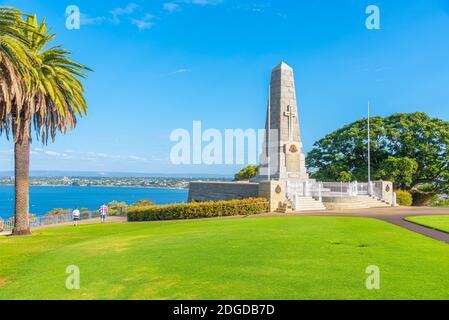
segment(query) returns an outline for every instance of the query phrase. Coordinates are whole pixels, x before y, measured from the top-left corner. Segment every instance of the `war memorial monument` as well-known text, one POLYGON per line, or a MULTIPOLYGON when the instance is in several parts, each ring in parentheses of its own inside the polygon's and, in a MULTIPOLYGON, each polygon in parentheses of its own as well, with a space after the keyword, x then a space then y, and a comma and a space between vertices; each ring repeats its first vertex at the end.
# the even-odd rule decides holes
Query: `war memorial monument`
POLYGON ((301 137, 293 68, 282 62, 272 70, 270 86, 270 93, 265 128, 265 135, 258 174, 256 178, 248 182, 191 182, 189 190, 189 201, 211 201, 237 199, 256 197, 266 198, 270 204, 270 210, 284 212, 335 209, 349 209, 390 206, 395 204, 395 197, 392 183, 383 181, 342 183, 338 182, 320 182, 309 178, 306 168, 301 137))

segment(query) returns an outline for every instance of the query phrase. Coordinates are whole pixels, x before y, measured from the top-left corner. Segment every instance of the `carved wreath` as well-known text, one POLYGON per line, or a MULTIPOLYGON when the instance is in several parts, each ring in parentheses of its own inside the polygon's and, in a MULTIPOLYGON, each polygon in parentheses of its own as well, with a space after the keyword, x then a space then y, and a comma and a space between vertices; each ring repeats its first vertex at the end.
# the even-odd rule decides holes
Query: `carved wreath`
POLYGON ((289 152, 294 153, 298 152, 298 147, 297 149, 296 145, 291 145, 289 149, 289 152))
POLYGON ((278 185, 275 190, 276 193, 279 194, 282 192, 282 187, 281 189, 280 185, 278 185))

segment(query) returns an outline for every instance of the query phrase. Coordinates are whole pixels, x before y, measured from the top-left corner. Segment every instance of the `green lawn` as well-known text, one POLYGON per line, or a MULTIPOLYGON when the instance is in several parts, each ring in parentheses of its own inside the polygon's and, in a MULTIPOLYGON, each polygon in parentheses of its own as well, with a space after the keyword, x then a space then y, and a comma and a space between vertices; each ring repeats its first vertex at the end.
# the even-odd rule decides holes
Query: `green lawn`
POLYGON ((417 217, 410 217, 406 219, 406 220, 428 227, 449 233, 449 216, 419 216, 417 217))
POLYGON ((396 299, 449 298, 449 246, 445 244, 380 221, 361 218, 315 217, 289 217, 285 218, 254 218, 195 221, 116 224, 58 228, 35 231, 33 237, 18 238, 0 237, 0 299, 396 299), (381 290, 371 292, 365 288, 365 268, 370 265, 378 265, 381 271, 381 290), (65 286, 66 277, 65 270, 68 265, 77 265, 81 271, 81 290, 69 291, 65 286))

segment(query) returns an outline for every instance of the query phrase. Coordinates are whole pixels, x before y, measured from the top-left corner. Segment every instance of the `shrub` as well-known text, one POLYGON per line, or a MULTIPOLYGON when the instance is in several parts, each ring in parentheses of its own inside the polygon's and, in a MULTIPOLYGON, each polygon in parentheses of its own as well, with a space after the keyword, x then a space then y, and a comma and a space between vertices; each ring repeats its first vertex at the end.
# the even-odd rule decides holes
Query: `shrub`
POLYGON ((56 208, 46 213, 46 215, 55 215, 64 214, 68 214, 72 211, 68 209, 56 208))
POLYGON ((397 190, 396 193, 396 199, 398 204, 402 206, 411 206, 413 203, 413 198, 410 192, 403 190, 397 190))
POLYGON ((133 207, 144 207, 153 206, 156 204, 154 203, 150 200, 145 199, 141 199, 143 200, 140 200, 136 202, 131 205, 133 207))
POLYGON ((268 211, 268 200, 261 198, 250 198, 248 199, 211 202, 194 202, 186 204, 179 204, 158 206, 140 207, 130 207, 128 213, 128 221, 149 221, 166 220, 189 219, 242 215, 251 215, 260 214, 268 211))
POLYGON ((108 215, 111 216, 116 216, 121 215, 127 211, 128 205, 124 202, 120 202, 113 200, 115 201, 111 201, 107 206, 108 206, 108 215))
POLYGON ((447 200, 441 200, 435 204, 434 205, 434 206, 441 207, 449 207, 449 200, 445 199, 447 200))
POLYGON ((449 207, 449 198, 445 195, 435 195, 432 200, 431 206, 436 207, 449 207))

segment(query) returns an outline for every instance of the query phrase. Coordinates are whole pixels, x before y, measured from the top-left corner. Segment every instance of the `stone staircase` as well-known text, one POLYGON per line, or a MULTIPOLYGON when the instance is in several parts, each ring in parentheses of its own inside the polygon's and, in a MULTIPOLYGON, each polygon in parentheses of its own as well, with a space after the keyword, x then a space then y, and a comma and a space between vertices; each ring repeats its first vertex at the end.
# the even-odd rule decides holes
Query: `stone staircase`
POLYGON ((345 202, 346 201, 340 202, 324 202, 325 207, 329 210, 344 210, 359 209, 374 208, 391 207, 391 204, 387 203, 384 201, 380 200, 376 197, 365 195, 359 195, 355 197, 355 202, 352 198, 351 201, 345 202))
POLYGON ((323 203, 317 200, 312 197, 299 197, 298 196, 296 205, 293 207, 290 203, 285 205, 277 210, 276 212, 284 213, 289 212, 313 211, 322 211, 326 210, 326 208, 323 204, 323 203))
POLYGON ((323 204, 323 203, 311 197, 300 197, 298 198, 297 199, 297 203, 295 209, 295 211, 319 211, 326 210, 326 208, 323 204))
POLYGON ((360 202, 364 203, 368 208, 385 207, 391 207, 391 203, 388 203, 375 197, 370 196, 366 195, 359 195, 358 197, 360 202))
POLYGON ((298 197, 298 202, 295 207, 289 202, 280 207, 276 212, 282 213, 293 212, 314 211, 337 210, 344 210, 359 209, 374 208, 391 207, 391 204, 387 203, 384 201, 380 200, 376 197, 372 197, 367 195, 358 195, 356 201, 344 203, 323 203, 317 200, 312 197, 298 197))

